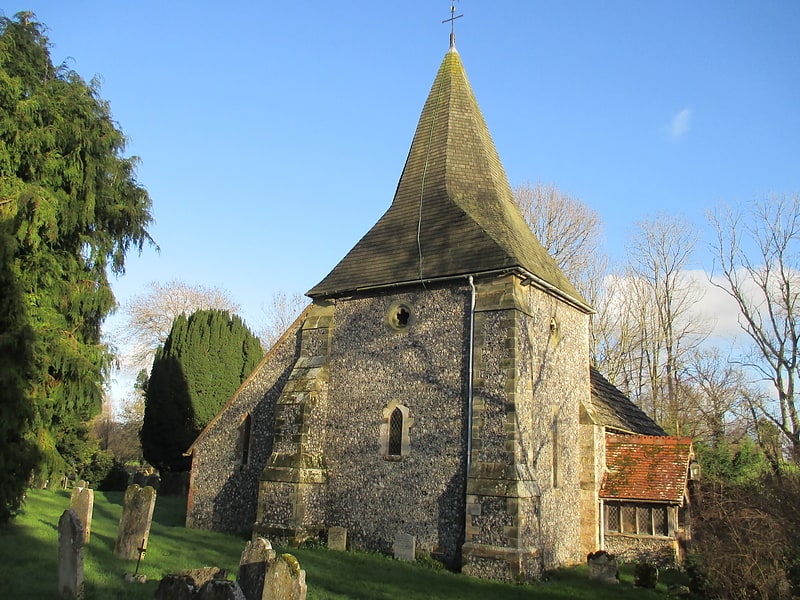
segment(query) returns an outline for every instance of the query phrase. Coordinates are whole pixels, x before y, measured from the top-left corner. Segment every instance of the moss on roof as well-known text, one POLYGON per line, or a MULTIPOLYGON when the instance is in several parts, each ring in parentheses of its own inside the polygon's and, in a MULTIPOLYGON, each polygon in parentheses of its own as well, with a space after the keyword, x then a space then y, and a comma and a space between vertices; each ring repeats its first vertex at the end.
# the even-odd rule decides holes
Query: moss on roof
POLYGON ((340 295, 361 289, 462 275, 477 274, 503 269, 519 268, 532 273, 571 298, 585 305, 585 301, 532 233, 514 200, 508 180, 457 53, 452 47, 443 60, 423 109, 392 205, 373 227, 323 280, 308 292, 310 297, 340 295))

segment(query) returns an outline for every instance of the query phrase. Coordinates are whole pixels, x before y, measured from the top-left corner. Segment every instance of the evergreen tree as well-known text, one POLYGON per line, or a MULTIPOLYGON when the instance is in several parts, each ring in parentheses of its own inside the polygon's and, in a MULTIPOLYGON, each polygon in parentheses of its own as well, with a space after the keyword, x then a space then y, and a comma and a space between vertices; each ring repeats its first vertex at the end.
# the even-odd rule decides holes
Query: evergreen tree
POLYGON ((18 13, 14 19, 0 18, 0 252, 2 260, 0 311, 0 392, 2 399, 0 442, 3 511, 13 510, 20 492, 19 482, 27 481, 32 464, 38 464, 44 478, 76 468, 73 462, 82 456, 87 432, 86 422, 100 409, 104 377, 112 356, 100 339, 100 325, 116 304, 108 279, 109 273, 123 274, 126 252, 152 242, 146 228, 151 223, 150 198, 134 177, 135 158, 124 158, 125 137, 112 119, 108 104, 100 98, 97 81, 87 83, 75 72, 51 62, 48 39, 32 13, 18 13), (38 447, 38 458, 31 450, 30 443, 38 447))
POLYGON ((239 317, 222 310, 200 310, 188 317, 181 315, 177 317, 163 346, 157 351, 146 388, 144 421, 141 433, 142 447, 145 459, 159 469, 173 471, 187 470, 190 466, 189 458, 182 456, 198 435, 252 371, 263 356, 263 350, 257 337, 250 331, 239 317))

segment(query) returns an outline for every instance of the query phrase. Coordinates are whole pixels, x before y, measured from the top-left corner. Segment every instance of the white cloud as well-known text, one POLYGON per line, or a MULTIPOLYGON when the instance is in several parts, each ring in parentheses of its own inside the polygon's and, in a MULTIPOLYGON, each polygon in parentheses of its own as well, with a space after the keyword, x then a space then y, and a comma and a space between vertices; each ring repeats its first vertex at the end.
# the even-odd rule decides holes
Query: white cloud
POLYGON ((689 107, 683 109, 672 117, 668 130, 670 137, 675 140, 680 138, 687 134, 690 128, 692 116, 692 111, 689 107))

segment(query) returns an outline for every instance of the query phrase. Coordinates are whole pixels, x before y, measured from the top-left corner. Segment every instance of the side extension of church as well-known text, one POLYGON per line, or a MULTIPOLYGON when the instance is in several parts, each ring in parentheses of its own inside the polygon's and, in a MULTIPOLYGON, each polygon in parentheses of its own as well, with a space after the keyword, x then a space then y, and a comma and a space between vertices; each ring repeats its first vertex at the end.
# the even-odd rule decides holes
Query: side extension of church
MULTIPOLYGON (((592 311, 531 232, 520 213, 453 44, 442 62, 424 107, 393 202, 385 214, 328 275, 308 293, 313 301, 191 447, 193 462, 186 526, 246 532, 289 544, 324 535, 331 526, 347 527, 350 547, 391 552, 396 534, 415 535, 418 550, 479 577, 516 580, 535 578, 545 569, 578 562, 605 544, 603 491, 618 513, 629 499, 617 497, 625 485, 602 488, 607 476, 606 435, 614 431, 638 442, 637 436, 663 436, 663 431, 589 367, 589 318, 592 311)), ((618 540, 624 552, 628 532, 620 526, 618 540)), ((656 501, 684 503, 684 495, 656 501)), ((660 540, 671 548, 666 526, 660 540)), ((688 453, 672 459, 679 468, 688 453)))

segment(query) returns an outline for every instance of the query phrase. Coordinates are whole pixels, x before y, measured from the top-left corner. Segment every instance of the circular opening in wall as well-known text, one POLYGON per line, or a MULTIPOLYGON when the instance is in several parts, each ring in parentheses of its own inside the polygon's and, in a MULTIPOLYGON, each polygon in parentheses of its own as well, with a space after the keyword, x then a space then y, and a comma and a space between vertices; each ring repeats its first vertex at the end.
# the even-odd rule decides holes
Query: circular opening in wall
POLYGON ((404 304, 396 304, 391 307, 388 314, 388 322, 392 328, 399 330, 407 328, 412 323, 412 313, 410 308, 404 304))

